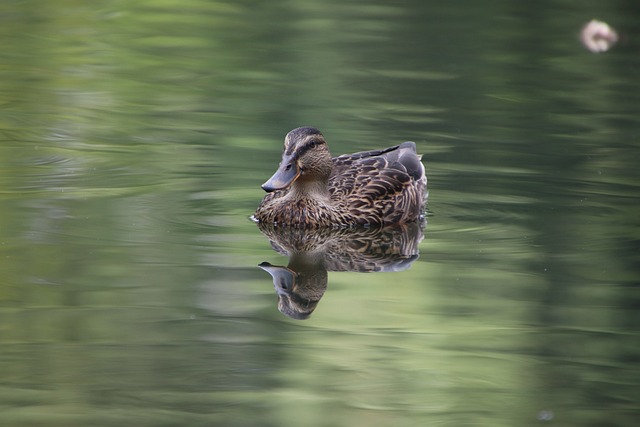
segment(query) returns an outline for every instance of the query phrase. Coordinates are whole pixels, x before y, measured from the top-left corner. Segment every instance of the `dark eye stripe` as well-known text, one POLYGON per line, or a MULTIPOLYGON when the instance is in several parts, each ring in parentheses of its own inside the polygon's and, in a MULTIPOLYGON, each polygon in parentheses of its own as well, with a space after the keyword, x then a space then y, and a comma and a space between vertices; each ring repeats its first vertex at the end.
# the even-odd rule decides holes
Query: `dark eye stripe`
POLYGON ((321 140, 311 139, 313 140, 310 140, 303 146, 297 151, 298 156, 301 156, 309 150, 314 148, 319 145, 324 144, 325 142, 321 140))
MULTIPOLYGON (((301 156, 309 150, 316 147, 317 146, 322 144, 326 144, 326 142, 322 140, 314 139, 309 139, 311 140, 306 141, 304 145, 298 148, 295 152, 296 157, 300 157, 301 156)), ((287 150, 286 154, 290 155, 293 154, 293 147, 291 147, 287 150)))

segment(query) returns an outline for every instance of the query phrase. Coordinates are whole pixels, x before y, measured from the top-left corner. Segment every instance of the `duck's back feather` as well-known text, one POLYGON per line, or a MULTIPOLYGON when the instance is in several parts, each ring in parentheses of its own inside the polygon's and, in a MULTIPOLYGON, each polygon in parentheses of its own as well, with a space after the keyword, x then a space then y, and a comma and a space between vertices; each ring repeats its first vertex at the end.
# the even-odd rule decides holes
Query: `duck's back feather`
POLYGON ((328 183, 332 199, 346 207, 358 224, 381 224, 403 222, 415 219, 420 215, 424 204, 424 191, 426 187, 426 179, 424 168, 416 151, 415 142, 406 142, 400 145, 381 150, 376 150, 344 155, 333 158, 334 167, 328 183))

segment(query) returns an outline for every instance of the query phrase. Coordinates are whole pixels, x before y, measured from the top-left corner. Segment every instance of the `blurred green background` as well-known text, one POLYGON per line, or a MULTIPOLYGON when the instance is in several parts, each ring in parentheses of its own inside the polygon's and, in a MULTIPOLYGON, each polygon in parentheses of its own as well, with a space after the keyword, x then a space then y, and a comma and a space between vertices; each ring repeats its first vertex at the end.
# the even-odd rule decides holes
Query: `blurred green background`
POLYGON ((0 424, 4 426, 347 426, 486 425, 635 426, 640 415, 640 168, 640 42, 640 4, 636 1, 378 1, 105 1, 25 0, 0 3, 0 424), (334 155, 416 141, 429 177, 429 216, 419 259, 406 272, 373 274, 329 273, 328 290, 310 319, 299 323, 278 313, 271 277, 255 266, 263 261, 287 265, 249 218, 263 196, 260 185, 276 170, 285 133, 303 124, 321 128, 334 155), (579 43, 579 28, 594 17, 618 29, 621 41, 607 53, 592 54, 579 43))

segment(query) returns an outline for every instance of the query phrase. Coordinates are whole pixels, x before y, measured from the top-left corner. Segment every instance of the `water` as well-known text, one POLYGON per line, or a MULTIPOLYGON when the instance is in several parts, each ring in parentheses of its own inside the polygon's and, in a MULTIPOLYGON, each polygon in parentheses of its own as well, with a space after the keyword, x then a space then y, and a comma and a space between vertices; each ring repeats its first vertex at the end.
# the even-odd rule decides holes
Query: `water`
POLYGON ((331 2, 108 2, 99 6, 60 2, 11 2, 0 6, 1 104, 0 155, 0 424, 10 426, 254 426, 560 425, 565 426, 636 425, 640 410, 639 327, 640 171, 640 104, 638 7, 628 2, 461 2, 449 5, 433 2, 359 3, 331 2), (312 292, 320 296, 307 320, 294 320, 278 311, 278 296, 271 277, 258 264, 286 266, 293 260, 275 251, 266 235, 248 219, 264 194, 259 186, 276 170, 284 134, 302 124, 322 129, 334 154, 379 148, 414 139, 423 155, 429 178, 429 218, 415 248, 397 252, 396 272, 364 273, 335 267, 319 273, 313 261, 309 269, 327 280, 312 292), (592 54, 579 44, 579 27, 596 16, 621 31, 621 42, 608 53, 592 54))

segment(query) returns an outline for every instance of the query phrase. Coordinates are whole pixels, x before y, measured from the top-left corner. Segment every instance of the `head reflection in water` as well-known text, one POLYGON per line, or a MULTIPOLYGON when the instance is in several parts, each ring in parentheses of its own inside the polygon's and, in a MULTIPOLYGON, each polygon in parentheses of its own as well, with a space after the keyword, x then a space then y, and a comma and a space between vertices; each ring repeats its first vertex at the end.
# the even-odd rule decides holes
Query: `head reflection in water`
POLYGON ((322 297, 327 287, 327 271, 322 267, 315 269, 308 269, 296 272, 289 268, 281 266, 275 266, 263 261, 259 267, 268 272, 272 276, 275 289, 278 296, 278 309, 284 314, 291 318, 298 320, 303 320, 308 318, 315 309, 319 301, 322 297))
POLYGON ((271 274, 278 299, 278 309, 288 317, 298 320, 308 319, 327 289, 328 271, 379 272, 394 272, 407 270, 418 257, 418 246, 423 238, 423 222, 412 223, 383 228, 313 229, 278 227, 259 224, 260 230, 269 238, 272 248, 278 252, 289 257, 288 266, 277 266, 263 261, 259 267, 271 274))

